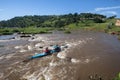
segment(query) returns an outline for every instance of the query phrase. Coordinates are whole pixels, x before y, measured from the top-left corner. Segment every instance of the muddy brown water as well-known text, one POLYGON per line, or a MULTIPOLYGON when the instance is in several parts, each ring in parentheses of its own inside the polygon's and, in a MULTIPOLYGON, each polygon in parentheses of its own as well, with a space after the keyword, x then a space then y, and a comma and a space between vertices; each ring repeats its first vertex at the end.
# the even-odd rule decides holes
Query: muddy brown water
MULTIPOLYGON (((67 57, 75 59, 80 61, 78 63, 74 63, 64 60, 58 59, 55 54, 55 56, 49 56, 41 58, 35 59, 27 63, 22 63, 22 60, 31 55, 36 51, 31 51, 23 53, 21 53, 14 49, 14 46, 20 45, 24 45, 29 44, 34 42, 31 42, 24 40, 21 42, 21 39, 19 42, 18 40, 13 42, 12 41, 6 42, 8 43, 2 42, 0 42, 2 45, 6 45, 5 46, 0 48, 0 54, 2 54, 0 57, 1 57, 15 53, 13 54, 16 54, 12 56, 7 58, 5 57, 0 60, 0 79, 7 80, 14 80, 16 79, 14 75, 16 74, 16 77, 19 78, 23 77, 24 75, 28 75, 32 74, 36 71, 39 71, 34 74, 39 74, 40 72, 43 77, 44 76, 43 79, 49 80, 49 79, 45 78, 45 76, 43 75, 42 70, 46 70, 43 68, 48 68, 48 70, 51 70, 50 73, 54 75, 52 79, 50 79, 51 80, 89 80, 89 76, 93 76, 96 75, 100 76, 103 80, 112 80, 120 71, 120 41, 116 39, 118 38, 116 36, 99 32, 83 31, 74 31, 70 34, 65 34, 61 32, 55 32, 52 34, 46 34, 38 35, 44 38, 45 39, 47 38, 49 44, 49 41, 54 41, 52 44, 54 45, 56 43, 60 44, 75 43, 76 46, 73 47, 69 49, 69 53, 67 53, 67 57), (49 64, 53 59, 58 65, 49 68, 49 64), (78 44, 79 41, 84 41, 84 43, 82 44, 78 44)), ((31 78, 27 80, 43 80, 41 79, 36 79, 31 78)), ((48 73, 47 71, 43 73, 45 74, 49 74, 48 73)))

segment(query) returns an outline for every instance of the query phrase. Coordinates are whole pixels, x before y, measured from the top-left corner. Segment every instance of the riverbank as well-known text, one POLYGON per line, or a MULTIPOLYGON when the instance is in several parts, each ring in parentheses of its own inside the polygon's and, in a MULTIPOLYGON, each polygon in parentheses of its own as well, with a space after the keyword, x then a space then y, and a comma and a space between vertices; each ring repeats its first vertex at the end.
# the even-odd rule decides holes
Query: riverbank
POLYGON ((120 33, 120 27, 115 25, 117 19, 113 19, 115 18, 111 19, 105 19, 105 21, 101 23, 96 23, 91 20, 86 20, 80 21, 76 23, 71 23, 71 24, 60 27, 41 27, 29 26, 31 27, 27 26, 29 27, 20 28, 14 27, 16 28, 0 28, 0 35, 6 35, 15 33, 22 34, 34 34, 32 35, 37 34, 44 34, 49 33, 47 34, 51 33, 56 30, 60 31, 64 31, 63 32, 68 34, 75 30, 79 30, 92 31, 103 32, 108 33, 114 35, 118 35, 118 39, 119 39, 120 33))

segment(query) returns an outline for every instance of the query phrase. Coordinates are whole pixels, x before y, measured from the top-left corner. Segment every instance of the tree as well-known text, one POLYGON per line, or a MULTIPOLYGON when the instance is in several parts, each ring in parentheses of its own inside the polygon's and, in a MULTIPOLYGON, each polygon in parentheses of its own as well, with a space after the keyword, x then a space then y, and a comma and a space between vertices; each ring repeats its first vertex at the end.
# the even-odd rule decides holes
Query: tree
POLYGON ((118 16, 115 15, 113 16, 108 17, 108 19, 113 19, 118 16))
POLYGON ((65 21, 61 20, 59 20, 55 22, 55 27, 63 27, 65 25, 65 21))
POLYGON ((105 21, 103 19, 99 18, 94 18, 94 22, 97 23, 103 23, 105 21))
MULTIPOLYGON (((33 26, 37 27, 35 26, 40 27, 55 27, 53 26, 58 27, 62 27, 66 25, 72 24, 73 23, 78 24, 80 20, 83 21, 89 20, 93 20, 94 22, 99 23, 104 22, 104 20, 102 19, 106 18, 106 16, 98 14, 86 13, 79 13, 81 14, 75 13, 73 14, 71 13, 63 15, 53 15, 39 16, 41 15, 27 16, 15 17, 9 20, 5 21, 0 21, 0 25, 1 29, 3 27, 12 27, 10 28, 15 27, 19 27, 21 28, 33 26)), ((114 17, 116 16, 111 16, 114 17)))

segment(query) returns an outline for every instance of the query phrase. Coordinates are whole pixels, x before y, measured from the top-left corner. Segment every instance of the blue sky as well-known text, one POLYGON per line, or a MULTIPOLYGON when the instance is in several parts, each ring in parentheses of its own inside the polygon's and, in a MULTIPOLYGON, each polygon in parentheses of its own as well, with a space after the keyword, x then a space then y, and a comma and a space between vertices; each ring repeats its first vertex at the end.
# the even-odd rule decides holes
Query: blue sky
POLYGON ((120 18, 120 0, 0 0, 0 20, 5 20, 10 19, 16 16, 34 15, 57 15, 61 14, 76 13, 74 12, 80 13, 84 13, 88 12, 95 13, 103 14, 109 16, 116 15, 118 15, 116 16, 120 18))

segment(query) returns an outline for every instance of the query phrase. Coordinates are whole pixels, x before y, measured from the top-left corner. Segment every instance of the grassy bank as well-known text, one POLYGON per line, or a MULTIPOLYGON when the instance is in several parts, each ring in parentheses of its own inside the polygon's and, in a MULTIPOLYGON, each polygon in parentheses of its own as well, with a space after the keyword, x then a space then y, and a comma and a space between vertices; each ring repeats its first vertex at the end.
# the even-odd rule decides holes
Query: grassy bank
POLYGON ((15 33, 19 33, 32 34, 38 34, 47 33, 51 33, 51 31, 55 28, 38 28, 32 27, 28 27, 26 28, 1 28, 0 31, 0 35, 7 35, 15 33))
POLYGON ((115 23, 115 19, 107 19, 109 20, 105 20, 107 21, 103 23, 95 23, 91 20, 87 20, 83 22, 76 23, 65 26, 65 28, 70 29, 68 30, 73 30, 80 29, 87 30, 100 31, 105 31, 106 29, 107 32, 114 31, 120 31, 120 27, 117 27, 113 24, 115 23), (112 24, 110 27, 112 28, 108 28, 108 26, 111 22, 112 24))
POLYGON ((90 20, 86 20, 86 21, 72 24, 66 26, 64 27, 68 30, 76 30, 81 29, 79 30, 83 29, 81 30, 92 31, 98 31, 108 33, 114 33, 118 35, 120 35, 120 26, 115 26, 116 19, 108 19, 103 23, 94 23, 94 22, 90 20))
POLYGON ((114 25, 116 20, 117 19, 108 19, 103 23, 96 23, 92 20, 86 20, 77 22, 79 23, 74 23, 67 25, 66 25, 62 27, 56 27, 58 28, 52 27, 46 27, 42 28, 40 27, 36 28, 38 27, 33 27, 19 28, 0 28, 0 35, 12 34, 17 32, 18 33, 34 34, 49 33, 53 30, 55 30, 55 29, 64 31, 66 33, 71 33, 72 30, 76 30, 81 29, 79 30, 83 29, 81 30, 94 31, 100 31, 108 33, 114 33, 112 32, 119 34, 120 34, 120 27, 118 27, 114 25), (111 23, 113 24, 109 26, 110 23, 111 23))

